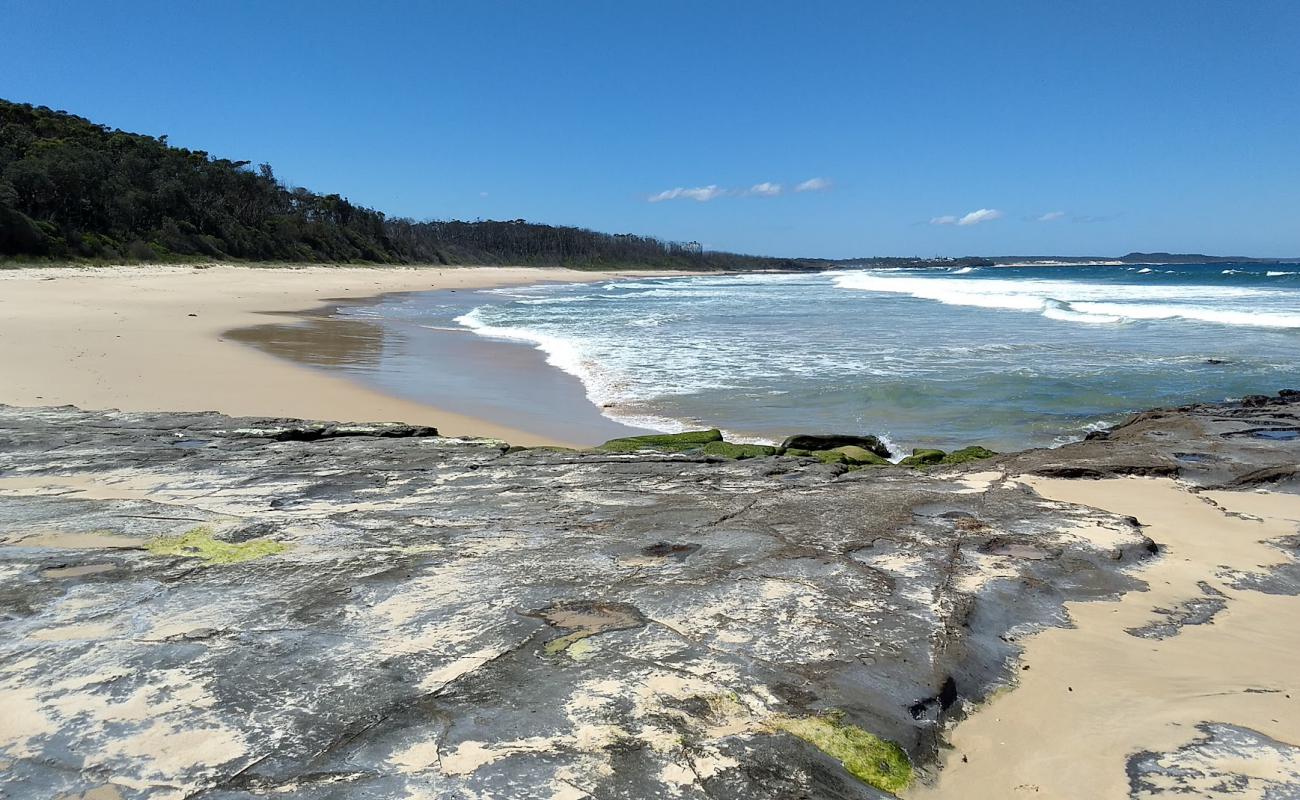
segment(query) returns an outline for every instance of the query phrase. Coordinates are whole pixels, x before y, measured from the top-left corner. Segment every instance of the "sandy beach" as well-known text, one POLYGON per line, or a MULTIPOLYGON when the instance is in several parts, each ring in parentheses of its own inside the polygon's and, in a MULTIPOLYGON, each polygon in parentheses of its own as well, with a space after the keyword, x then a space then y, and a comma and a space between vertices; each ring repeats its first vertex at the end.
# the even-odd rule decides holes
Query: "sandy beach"
POLYGON ((917 786, 908 798, 982 800, 1037 797, 1058 800, 1116 800, 1163 795, 1168 775, 1143 775, 1141 754, 1151 754, 1150 763, 1186 748, 1200 772, 1186 775, 1177 791, 1200 797, 1270 797, 1269 786, 1292 785, 1300 776, 1293 743, 1300 741, 1300 661, 1295 632, 1296 597, 1233 587, 1234 578, 1290 562, 1277 539, 1295 534, 1300 523, 1300 497, 1278 493, 1213 491, 1195 494, 1174 481, 1133 478, 1103 480, 1053 480, 1032 478, 1025 481, 1043 497, 1137 517, 1162 550, 1160 557, 1135 573, 1149 588, 1127 593, 1117 600, 1067 604, 1072 627, 1049 628, 1027 638, 1014 688, 997 694, 949 733, 950 750, 936 784, 917 786), (1207 725, 1244 730, 1285 744, 1275 759, 1214 743, 1207 725), (1224 780, 1232 773, 1248 775, 1247 784, 1226 792, 1224 780))
MULTIPOLYGON (((1246 782, 1243 796, 1270 797, 1267 787, 1300 783, 1299 655, 1295 645, 1296 596, 1253 589, 1240 581, 1290 561, 1278 540, 1295 535, 1300 522, 1300 496, 1258 491, 1194 491, 1188 483, 1152 478, 1052 479, 989 472, 1004 487, 1029 486, 1043 498, 1134 518, 1160 547, 1159 556, 1125 570, 1147 587, 1107 599, 1066 603, 1069 625, 1015 636, 1024 649, 1011 684, 945 731, 942 764, 927 765, 904 797, 919 799, 1005 800, 1021 797, 1090 800, 1155 797, 1167 792, 1148 788, 1170 779, 1162 759, 1199 765, 1170 790, 1213 798, 1225 774, 1246 782), (1222 736, 1253 736, 1245 750, 1222 744, 1222 736)), ((215 410, 226 414, 366 421, 388 420, 434 425, 446 434, 496 437, 518 444, 569 444, 576 436, 556 437, 385 394, 327 370, 329 353, 314 361, 249 345, 229 332, 267 326, 335 303, 393 292, 475 289, 553 281, 596 281, 628 276, 554 269, 498 268, 253 268, 215 265, 208 267, 128 267, 0 271, 0 402, 12 405, 159 411, 215 410)), ((180 502, 163 497, 159 485, 184 486, 188 473, 170 484, 119 482, 111 486, 51 477, 7 477, 0 496, 70 492, 79 501, 180 502)), ((50 561, 47 578, 94 578, 105 564, 50 561)), ((525 370, 539 360, 483 351, 476 358, 492 370, 525 370)), ((1114 531, 1080 529, 1074 533, 1105 551, 1114 531)), ((67 629, 72 640, 112 638, 112 632, 85 626, 67 629)), ((93 538, 68 540, 88 550, 111 548, 121 541, 93 538)), ((287 350, 319 347, 320 339, 278 339, 287 350)), ((330 511, 368 509, 367 503, 328 505, 330 511)), ((217 498, 209 486, 184 491, 217 498)))
POLYGON ((595 443, 547 435, 387 395, 325 371, 305 368, 226 338, 226 331, 268 323, 270 313, 308 311, 338 300, 359 299, 386 293, 448 289, 466 290, 547 282, 601 281, 635 274, 510 267, 382 268, 328 267, 258 268, 212 265, 72 268, 35 268, 0 271, 0 403, 23 406, 72 405, 88 409, 155 410, 214 410, 234 415, 295 417, 331 420, 391 420, 435 426, 446 435, 495 437, 523 445, 595 443))

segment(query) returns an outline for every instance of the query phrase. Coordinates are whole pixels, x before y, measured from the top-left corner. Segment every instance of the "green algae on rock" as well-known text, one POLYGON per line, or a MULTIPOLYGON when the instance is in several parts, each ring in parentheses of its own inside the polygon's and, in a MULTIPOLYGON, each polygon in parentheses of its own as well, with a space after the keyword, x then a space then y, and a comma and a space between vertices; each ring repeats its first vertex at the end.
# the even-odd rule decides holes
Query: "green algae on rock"
POLYGON ((912 454, 898 462, 902 466, 925 466, 938 464, 943 462, 947 455, 944 450, 934 449, 914 449, 912 454))
POLYGON ((256 559, 281 553, 289 549, 290 545, 269 539, 254 539, 237 543, 224 542, 214 538, 211 528, 200 525, 179 536, 161 537, 148 542, 145 547, 151 554, 176 556, 201 559, 208 564, 232 564, 256 559))
POLYGON ((996 457, 999 453, 977 445, 966 447, 948 454, 943 461, 944 464, 957 464, 996 457))
POLYGON ((818 450, 810 453, 810 456, 817 459, 823 463, 830 464, 850 464, 851 462, 848 456, 841 452, 834 450, 818 450))
MULTIPOLYGON (((770 724, 777 713, 798 719, 845 702, 846 687, 874 687, 854 695, 850 720, 905 750, 918 770, 937 756, 936 729, 952 719, 941 703, 907 704, 943 695, 946 676, 961 675, 966 697, 983 697, 1017 655, 1007 627, 1059 624, 1061 601, 1095 599, 1141 588, 1128 569, 1152 553, 1136 522, 1088 507, 1043 503, 1036 495, 944 473, 983 465, 903 470, 802 461, 592 453, 498 457, 503 447, 480 440, 348 436, 307 442, 227 435, 231 429, 294 423, 204 414, 0 408, 6 474, 58 477, 69 473, 68 430, 77 430, 76 474, 127 482, 117 498, 0 492, 0 530, 65 532, 52 542, 9 536, 4 564, 25 574, 84 558, 68 548, 133 550, 204 524, 229 543, 256 535, 294 543, 295 551, 240 567, 144 553, 92 554, 124 568, 78 579, 10 581, 9 596, 32 609, 11 621, 18 631, 54 629, 89 638, 52 640, 16 634, 0 689, 35 699, 48 724, 17 741, 26 753, 0 774, 0 794, 42 798, 92 789, 110 768, 116 780, 198 795, 220 785, 272 787, 287 800, 319 798, 322 776, 345 775, 352 795, 388 796, 437 781, 438 791, 471 796, 507 784, 512 795, 550 797, 561 778, 593 797, 786 798, 802 792, 859 800, 887 796, 802 739, 770 724), (214 764, 208 748, 174 750, 163 773, 156 758, 121 749, 162 729, 229 742, 230 760, 214 764), (119 691, 155 692, 174 698, 127 728, 118 709, 119 691), (349 742, 332 754, 285 748, 286 742, 349 742), (1096 525, 1115 532, 1119 550, 1075 532, 1096 525), (1015 546, 1046 558, 985 559, 1015 546), (954 599, 953 611, 934 612, 935 586, 954 599), (155 487, 145 505, 130 487, 145 477, 155 487), (176 439, 210 441, 177 459, 176 439), (129 674, 129 686, 105 685, 104 674, 129 674), (312 542, 310 566, 298 561, 299 542, 312 542), (84 658, 88 641, 117 640, 84 658), (1047 591, 1004 591, 1029 580, 1047 591), (872 471, 861 480, 840 480, 851 469, 872 471), (181 668, 187 696, 173 695, 181 668), (272 531, 292 519, 294 537, 272 531)), ((1092 441, 997 459, 1009 474, 1086 470, 1097 477, 1170 469, 1203 486, 1240 479, 1296 482, 1300 441, 1263 441, 1250 434, 1299 404, 1223 414, 1219 407, 1165 414, 1092 441), (1215 459, 1180 460, 1172 453, 1203 453, 1215 459)))
POLYGON ((995 457, 999 453, 977 445, 972 445, 950 453, 935 449, 916 449, 911 456, 903 459, 899 462, 899 466, 919 467, 945 465, 956 465, 995 457))
POLYGON ((777 448, 772 446, 753 444, 740 444, 721 441, 714 441, 706 444, 698 450, 701 454, 719 456, 736 459, 756 458, 777 455, 777 448))
POLYGON ((608 452, 634 452, 640 450, 657 450, 669 452, 683 452, 698 449, 710 443, 724 441, 721 433, 717 428, 703 431, 694 431, 672 434, 653 434, 613 439, 602 444, 596 449, 608 452))
POLYGON ((860 465, 889 466, 891 462, 871 451, 857 446, 850 445, 833 448, 832 452, 837 452, 843 454, 851 464, 860 465))
POLYGON ((863 782, 881 790, 894 794, 908 787, 913 779, 912 765, 905 751, 896 744, 876 736, 856 726, 844 722, 842 713, 834 712, 825 715, 801 718, 785 716, 774 719, 770 723, 773 728, 789 733, 811 744, 832 758, 839 760, 848 772, 863 782))
POLYGON ((845 446, 861 447, 883 458, 888 458, 891 454, 888 448, 878 437, 871 435, 822 435, 802 434, 788 437, 780 446, 786 450, 799 450, 816 451, 831 450, 845 446))

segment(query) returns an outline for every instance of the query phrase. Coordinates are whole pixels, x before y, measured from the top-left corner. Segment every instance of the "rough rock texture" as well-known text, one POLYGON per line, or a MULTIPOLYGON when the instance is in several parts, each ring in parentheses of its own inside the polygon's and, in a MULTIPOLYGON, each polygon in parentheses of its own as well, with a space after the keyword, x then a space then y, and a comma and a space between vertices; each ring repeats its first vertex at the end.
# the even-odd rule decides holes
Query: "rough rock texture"
POLYGON ((1244 489, 1263 487, 1295 492, 1300 490, 1300 394, 1286 390, 1273 398, 1255 394, 1240 403, 1215 405, 1206 404, 1141 412, 1114 429, 1090 435, 1087 440, 1050 450, 1031 450, 992 462, 1016 473, 1030 473, 1049 477, 1090 478, 1136 475, 1176 477, 1192 485, 1207 488, 1244 489))
POLYGON ((1246 797, 1264 800, 1297 800, 1300 796, 1300 748, 1273 739, 1249 728, 1219 723, 1205 723, 1196 727, 1202 736, 1188 745, 1167 753, 1141 752, 1130 757, 1127 766, 1130 783, 1130 797, 1136 800, 1155 798, 1220 797, 1246 797))
MULTIPOLYGON (((854 471, 805 459, 518 451, 496 442, 437 438, 425 429, 228 418, 217 414, 139 414, 0 408, 0 796, 201 798, 872 798, 886 795, 844 769, 857 742, 898 743, 918 766, 930 761, 946 714, 1004 678, 1024 626, 1058 623, 1063 600, 1112 594, 1140 585, 1123 571, 1155 550, 1132 520, 1045 500, 982 464, 924 473, 891 467, 854 471), (827 749, 790 731, 843 730, 827 749), (1110 529, 1105 547, 1077 532, 1089 525, 1110 529)), ((1129 442, 1120 434, 1078 445, 1093 470, 1137 471, 1166 457, 1160 436, 1129 442)), ((1189 443, 1201 411, 1163 418, 1181 453, 1189 443)), ((1055 451, 990 462, 1050 468, 1055 451)))

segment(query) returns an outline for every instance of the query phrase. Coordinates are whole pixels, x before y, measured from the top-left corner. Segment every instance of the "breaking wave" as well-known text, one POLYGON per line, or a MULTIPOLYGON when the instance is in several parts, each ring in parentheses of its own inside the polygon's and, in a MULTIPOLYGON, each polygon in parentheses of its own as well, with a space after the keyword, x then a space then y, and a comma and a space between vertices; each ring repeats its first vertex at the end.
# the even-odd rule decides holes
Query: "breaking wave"
POLYGON ((1253 308, 1251 300, 1276 297, 1269 290, 1205 285, 1143 285, 1057 281, 988 279, 957 279, 938 277, 880 275, 868 272, 834 274, 835 286, 847 290, 894 293, 951 305, 1037 313, 1049 319, 1086 324, 1120 324, 1133 321, 1182 319, 1231 326, 1288 329, 1300 328, 1300 311, 1266 311, 1253 308))

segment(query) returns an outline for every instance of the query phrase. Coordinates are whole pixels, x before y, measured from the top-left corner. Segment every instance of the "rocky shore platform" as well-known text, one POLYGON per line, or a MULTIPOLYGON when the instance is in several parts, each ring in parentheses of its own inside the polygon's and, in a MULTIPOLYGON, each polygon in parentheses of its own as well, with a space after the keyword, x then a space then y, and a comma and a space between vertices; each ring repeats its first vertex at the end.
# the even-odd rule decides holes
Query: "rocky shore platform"
MULTIPOLYGON (((517 450, 497 441, 442 438, 429 428, 228 417, 213 413, 131 413, 0 406, 0 798, 122 798, 478 798, 578 800, 582 798, 887 798, 932 775, 947 723, 1012 679, 1020 639, 1040 626, 1067 624, 1062 603, 1142 590, 1141 563, 1161 555, 1136 518, 1044 499, 1015 478, 1026 475, 1085 479, 1129 475, 1174 477, 1194 488, 1300 490, 1300 395, 1286 393, 1232 404, 1152 411, 1084 442, 953 465, 853 467, 806 457, 772 456, 739 460, 701 453, 517 450)), ((1300 567, 1294 564, 1250 578, 1274 593, 1300 592, 1300 567)), ((1141 762, 1142 780, 1151 785, 1177 754, 1141 762)))

